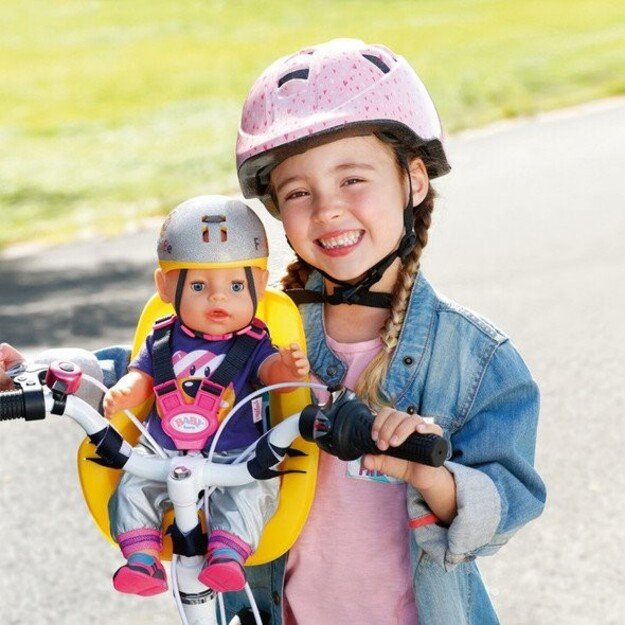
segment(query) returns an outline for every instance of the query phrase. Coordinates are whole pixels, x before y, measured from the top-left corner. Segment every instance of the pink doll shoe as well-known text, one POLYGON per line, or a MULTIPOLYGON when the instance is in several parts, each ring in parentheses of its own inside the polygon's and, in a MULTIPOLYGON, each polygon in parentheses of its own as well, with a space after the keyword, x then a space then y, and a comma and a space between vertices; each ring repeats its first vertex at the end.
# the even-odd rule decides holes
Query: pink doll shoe
POLYGON ((116 590, 123 593, 145 596, 155 595, 167 591, 168 587, 165 570, 161 562, 152 556, 141 553, 130 554, 127 564, 118 569, 113 576, 113 585, 116 590))
POLYGON ((229 592, 242 590, 245 586, 246 580, 244 569, 237 561, 229 558, 217 557, 211 557, 207 561, 197 579, 206 586, 218 592, 229 592))

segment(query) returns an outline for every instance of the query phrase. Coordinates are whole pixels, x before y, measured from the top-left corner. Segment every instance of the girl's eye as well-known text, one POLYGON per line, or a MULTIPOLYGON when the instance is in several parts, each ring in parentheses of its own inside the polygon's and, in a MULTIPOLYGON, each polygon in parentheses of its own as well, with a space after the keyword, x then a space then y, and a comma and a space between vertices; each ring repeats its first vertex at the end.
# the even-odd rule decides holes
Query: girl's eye
POLYGON ((289 193, 285 196, 284 201, 292 200, 294 199, 298 199, 302 197, 306 197, 308 195, 306 191, 300 190, 289 193))
POLYGON ((362 179, 356 178, 350 178, 346 180, 344 184, 348 186, 362 182, 362 179))
POLYGON ((190 285, 191 290, 195 292, 199 292, 203 291, 205 285, 201 282, 192 282, 190 285))
POLYGON ((243 291, 245 287, 244 283, 242 282, 233 282, 231 285, 231 290, 235 293, 239 293, 243 291))

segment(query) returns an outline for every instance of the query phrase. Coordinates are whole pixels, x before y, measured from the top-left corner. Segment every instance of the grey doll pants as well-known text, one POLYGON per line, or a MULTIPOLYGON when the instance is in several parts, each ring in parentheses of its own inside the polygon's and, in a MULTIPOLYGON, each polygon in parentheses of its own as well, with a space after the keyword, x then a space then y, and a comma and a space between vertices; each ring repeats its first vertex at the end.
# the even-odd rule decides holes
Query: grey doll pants
MULTIPOLYGON (((264 526, 276 511, 279 497, 279 477, 268 480, 258 480, 242 486, 215 489, 209 499, 209 523, 210 531, 219 530, 230 532, 245 542, 255 551, 264 526)), ((160 530, 164 513, 172 505, 165 484, 124 473, 117 487, 109 502, 109 513, 112 536, 116 537, 127 532, 145 529, 153 529, 160 530)), ((228 462, 236 457, 242 450, 234 450, 226 452, 215 452, 213 462, 228 462)), ((149 442, 141 437, 135 451, 142 454, 151 455, 155 453, 149 442)), ((182 452, 164 450, 170 458, 182 454, 182 452)))

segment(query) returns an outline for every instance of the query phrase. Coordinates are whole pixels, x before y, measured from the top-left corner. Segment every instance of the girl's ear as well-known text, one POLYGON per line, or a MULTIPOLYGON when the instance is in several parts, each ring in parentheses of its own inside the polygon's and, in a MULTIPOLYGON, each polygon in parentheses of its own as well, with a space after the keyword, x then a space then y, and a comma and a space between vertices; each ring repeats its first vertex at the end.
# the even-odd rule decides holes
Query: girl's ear
POLYGON ((413 196, 413 206, 419 205, 427 195, 429 188, 429 178, 425 164, 421 158, 414 158, 410 163, 409 168, 412 186, 413 196))
POLYGON ((175 300, 175 296, 178 278, 180 272, 177 270, 170 271, 166 273, 159 267, 154 271, 154 279, 157 291, 161 299, 166 303, 173 303, 175 300))

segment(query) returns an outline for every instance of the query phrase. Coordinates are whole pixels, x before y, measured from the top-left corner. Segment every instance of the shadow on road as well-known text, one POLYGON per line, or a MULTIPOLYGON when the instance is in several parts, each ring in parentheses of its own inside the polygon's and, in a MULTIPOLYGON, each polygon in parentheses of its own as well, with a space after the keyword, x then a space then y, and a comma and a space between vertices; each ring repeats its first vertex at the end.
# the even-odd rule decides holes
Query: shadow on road
POLYGON ((130 343, 133 337, 135 325, 143 305, 152 292, 152 267, 120 262, 83 263, 77 258, 56 264, 54 259, 47 261, 44 253, 18 260, 0 259, 0 339, 22 348, 74 345, 91 349, 117 342, 130 343))

